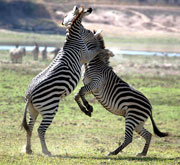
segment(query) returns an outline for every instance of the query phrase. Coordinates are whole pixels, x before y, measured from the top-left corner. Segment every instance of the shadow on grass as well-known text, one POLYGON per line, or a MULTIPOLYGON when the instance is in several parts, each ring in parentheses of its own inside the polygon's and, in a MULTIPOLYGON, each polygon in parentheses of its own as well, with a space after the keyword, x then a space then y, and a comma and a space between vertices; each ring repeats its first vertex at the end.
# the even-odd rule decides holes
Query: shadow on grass
POLYGON ((161 162, 172 161, 176 161, 178 165, 180 164, 180 157, 163 158, 157 157, 141 157, 121 156, 101 156, 89 156, 71 155, 67 155, 69 154, 63 155, 58 155, 46 156, 42 154, 34 154, 30 155, 24 154, 20 154, 20 156, 8 155, 5 154, 1 155, 0 153, 0 159, 5 159, 3 160, 10 158, 8 157, 13 157, 14 160, 22 160, 22 156, 26 156, 25 155, 31 158, 36 159, 36 155, 38 157, 49 159, 50 158, 69 159, 85 160, 92 161, 90 160, 103 161, 110 161, 108 160, 115 161, 131 161, 148 162, 154 161, 161 162))
POLYGON ((180 157, 172 158, 167 158, 151 157, 136 157, 126 156, 128 157, 120 156, 122 157, 118 156, 119 157, 115 156, 117 157, 113 156, 104 156, 100 157, 92 156, 93 157, 89 156, 90 157, 82 156, 66 155, 53 155, 50 157, 57 157, 67 159, 88 159, 103 160, 121 160, 136 161, 165 161, 176 160, 180 159, 180 157))

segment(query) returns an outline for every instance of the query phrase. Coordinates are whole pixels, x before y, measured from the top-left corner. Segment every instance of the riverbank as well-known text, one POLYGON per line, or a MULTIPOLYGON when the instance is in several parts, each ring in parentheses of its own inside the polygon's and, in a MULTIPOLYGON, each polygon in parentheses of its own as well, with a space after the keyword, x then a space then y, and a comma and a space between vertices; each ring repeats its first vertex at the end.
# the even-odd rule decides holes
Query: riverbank
MULTIPOLYGON (((115 72, 119 75, 127 76, 128 75, 131 77, 136 75, 153 77, 160 77, 175 76, 178 80, 180 77, 180 56, 171 56, 163 55, 165 56, 149 55, 148 56, 142 55, 137 55, 119 54, 115 52, 115 56, 110 59, 111 63, 110 64, 113 68, 115 72)), ((21 64, 12 64, 10 59, 9 52, 10 51, 1 50, 0 53, 0 68, 3 68, 15 70, 22 69, 26 68, 28 71, 28 67, 31 71, 39 72, 43 69, 47 67, 48 65, 52 60, 54 56, 54 54, 53 54, 49 51, 47 55, 49 60, 43 61, 40 53, 39 60, 40 61, 33 61, 33 57, 31 51, 27 52, 25 57, 23 57, 23 63, 21 64)))
MULTIPOLYGON (((178 35, 167 33, 163 34, 155 33, 151 33, 151 36, 148 32, 146 35, 141 34, 141 33, 123 34, 120 36, 118 36, 107 34, 103 31, 102 33, 104 37, 106 47, 111 49, 130 50, 150 51, 169 52, 173 52, 177 53, 180 52, 180 36, 178 35)), ((65 40, 65 35, 43 34, 32 33, 22 32, 17 32, 6 30, 0 30, 0 45, 16 45, 16 44, 29 46, 33 46, 35 42, 42 46, 62 47, 63 44, 65 40)))

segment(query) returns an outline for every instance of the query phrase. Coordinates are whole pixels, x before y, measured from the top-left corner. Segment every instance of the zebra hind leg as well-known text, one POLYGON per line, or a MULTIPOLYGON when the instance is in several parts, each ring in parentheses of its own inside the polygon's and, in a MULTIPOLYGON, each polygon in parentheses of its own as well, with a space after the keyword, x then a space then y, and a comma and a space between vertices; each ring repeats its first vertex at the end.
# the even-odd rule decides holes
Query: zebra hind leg
POLYGON ((31 138, 34 125, 36 120, 39 113, 39 112, 34 109, 30 103, 29 110, 29 115, 30 115, 29 119, 30 117, 28 125, 29 129, 27 132, 27 137, 26 152, 28 154, 32 154, 31 143, 31 138))
POLYGON ((42 114, 43 120, 42 120, 40 125, 38 129, 38 134, 40 139, 42 150, 42 152, 46 155, 51 156, 51 152, 49 152, 45 141, 45 133, 48 127, 49 127, 53 120, 58 108, 54 111, 56 112, 49 113, 47 110, 48 114, 42 114))
POLYGON ((142 152, 137 154, 136 156, 142 157, 140 156, 146 156, 148 151, 151 140, 152 134, 143 127, 140 129, 136 129, 136 132, 146 140, 146 142, 142 152))
POLYGON ((125 131, 125 137, 124 141, 117 149, 112 152, 109 153, 108 156, 112 155, 116 155, 123 150, 126 146, 132 142, 133 134, 134 128, 135 130, 136 124, 134 123, 132 123, 131 119, 127 117, 126 116, 125 131))

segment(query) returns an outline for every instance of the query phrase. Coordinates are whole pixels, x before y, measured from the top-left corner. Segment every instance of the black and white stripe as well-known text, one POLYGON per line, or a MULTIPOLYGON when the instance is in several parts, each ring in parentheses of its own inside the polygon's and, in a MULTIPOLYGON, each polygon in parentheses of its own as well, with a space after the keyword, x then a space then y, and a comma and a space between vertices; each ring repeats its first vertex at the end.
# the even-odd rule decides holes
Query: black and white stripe
POLYGON ((42 120, 38 130, 39 135, 42 147, 42 152, 48 155, 52 154, 48 150, 45 141, 44 136, 47 129, 51 123, 58 109, 58 106, 61 99, 71 93, 75 88, 80 79, 81 73, 81 67, 83 62, 87 62, 100 52, 102 51, 102 48, 98 47, 99 45, 93 33, 85 29, 81 23, 82 18, 84 13, 91 12, 91 8, 85 11, 82 7, 81 13, 76 6, 73 11, 76 13, 75 17, 72 21, 70 27, 68 26, 66 41, 56 57, 49 66, 35 77, 30 84, 27 91, 26 96, 27 101, 23 119, 22 126, 26 129, 27 133, 27 138, 26 153, 32 153, 31 146, 31 136, 34 124, 39 113, 41 114, 42 120), (28 125, 26 119, 27 107, 29 110, 30 120, 28 125), (84 44, 84 38, 90 35, 92 40, 88 40, 84 44), (92 42, 94 44, 88 44, 92 42), (93 45, 93 47, 87 45, 93 45))
POLYGON ((144 148, 142 152, 137 155, 140 156, 145 156, 147 153, 151 139, 151 133, 147 131, 144 127, 144 123, 150 116, 155 134, 161 137, 167 136, 167 133, 160 132, 155 123, 152 116, 152 107, 148 99, 140 92, 132 87, 127 83, 120 78, 116 74, 113 70, 109 65, 109 57, 114 55, 108 50, 106 54, 102 53, 99 54, 85 66, 84 80, 83 78, 84 85, 76 96, 75 99, 78 104, 80 108, 86 115, 91 116, 93 109, 91 105, 87 101, 85 98, 86 94, 91 92, 102 105, 105 109, 114 114, 119 115, 125 117, 125 139, 123 143, 114 151, 109 153, 109 155, 115 155, 117 154, 130 143, 132 142, 133 134, 134 129, 139 135, 143 137, 146 141, 144 148), (81 103, 80 98, 82 99, 84 106, 81 103))

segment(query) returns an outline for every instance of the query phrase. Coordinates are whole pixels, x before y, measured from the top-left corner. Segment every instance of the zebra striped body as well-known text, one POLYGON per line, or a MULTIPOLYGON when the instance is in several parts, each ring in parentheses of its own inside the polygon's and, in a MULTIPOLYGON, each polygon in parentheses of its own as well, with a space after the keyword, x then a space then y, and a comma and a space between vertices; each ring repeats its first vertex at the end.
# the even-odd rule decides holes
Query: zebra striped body
MULTIPOLYGON (((92 91, 93 94, 96 98, 103 106, 106 109, 110 112, 117 115, 124 116, 126 115, 130 108, 134 109, 138 108, 143 110, 138 113, 141 113, 142 121, 144 121, 148 118, 151 113, 151 105, 148 99, 141 93, 132 87, 127 83, 124 81, 114 73, 111 67, 107 67, 107 65, 103 65, 103 62, 97 57, 95 57, 95 59, 91 61, 85 69, 85 72, 83 81, 86 86, 90 81, 100 82, 100 84, 95 84, 98 85, 98 89, 92 91)), ((136 115, 136 112, 134 112, 134 115, 136 115)))
MULTIPOLYGON (((89 31, 84 28, 81 23, 82 16, 85 12, 83 8, 80 14, 78 11, 76 18, 71 22, 73 23, 67 32, 66 42, 64 44, 63 48, 61 49, 56 57, 48 67, 34 78, 30 84, 26 93, 26 98, 27 102, 24 114, 22 125, 27 131, 27 138, 26 153, 32 153, 31 146, 31 135, 34 124, 39 113, 40 113, 43 119, 38 129, 38 131, 42 147, 42 152, 48 155, 52 154, 48 150, 45 141, 44 137, 46 130, 51 123, 57 111, 60 100, 64 97, 70 94, 75 88, 80 79, 81 75, 81 67, 83 62, 87 62, 97 54, 103 50, 97 46, 101 46, 96 42, 97 40, 92 38, 91 42, 95 42, 91 45, 94 45, 93 50, 86 45, 83 40, 83 36, 89 35, 89 31), (27 108, 29 109, 30 119, 29 124, 26 123, 26 118, 27 108)), ((94 35, 91 31, 91 36, 95 36, 94 35)), ((79 10, 75 7, 75 11, 79 10)))
POLYGON ((147 153, 151 139, 151 133, 147 131, 144 127, 144 123, 149 116, 152 122, 155 134, 161 137, 167 136, 167 133, 163 133, 159 131, 152 117, 152 107, 149 101, 143 94, 132 87, 115 74, 113 70, 109 65, 109 56, 113 56, 112 52, 108 52, 105 54, 101 53, 98 55, 85 66, 85 70, 83 82, 84 82, 84 87, 81 88, 79 92, 76 96, 75 99, 83 112, 91 117, 91 112, 93 111, 92 107, 87 101, 84 96, 91 92, 102 105, 105 109, 114 114, 119 115, 125 117, 125 139, 123 143, 114 151, 109 153, 109 155, 115 155, 117 154, 130 143, 132 142, 133 134, 134 129, 140 136, 145 137, 146 143, 142 152, 137 156, 145 156, 147 153), (81 96, 84 106, 81 103, 79 99, 81 96))

